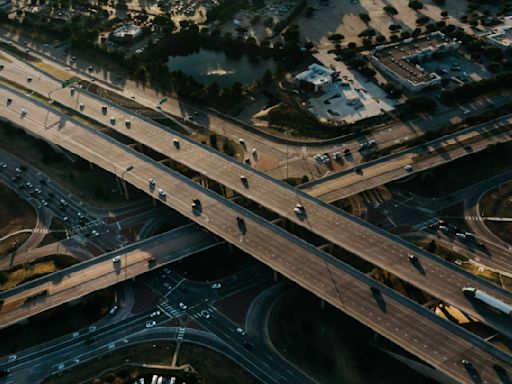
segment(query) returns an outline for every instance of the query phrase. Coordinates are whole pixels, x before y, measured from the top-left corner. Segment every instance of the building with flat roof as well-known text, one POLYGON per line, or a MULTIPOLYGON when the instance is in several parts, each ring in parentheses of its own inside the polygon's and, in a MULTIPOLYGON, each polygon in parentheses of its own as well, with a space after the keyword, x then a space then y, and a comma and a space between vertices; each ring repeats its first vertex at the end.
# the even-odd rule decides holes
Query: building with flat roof
POLYGON ((120 42, 135 41, 143 36, 143 31, 142 27, 131 24, 126 24, 116 29, 110 33, 109 37, 113 40, 120 42))
POLYGON ((512 46, 512 16, 508 16, 504 18, 504 23, 500 26, 493 29, 493 32, 487 35, 488 42, 500 48, 506 49, 512 46))
POLYGON ((431 58, 434 53, 444 53, 459 47, 460 42, 446 37, 442 32, 435 32, 427 36, 416 39, 410 38, 398 43, 383 45, 375 48, 371 58, 373 65, 381 71, 384 75, 398 83, 402 87, 411 92, 417 92, 423 89, 440 83, 441 77, 434 72, 429 73, 421 66, 421 62, 425 61, 431 58))
POLYGON ((299 85, 299 87, 315 92, 324 91, 328 89, 332 85, 333 81, 337 74, 334 70, 325 67, 315 63, 310 65, 306 71, 302 72, 295 76, 295 80, 299 85))

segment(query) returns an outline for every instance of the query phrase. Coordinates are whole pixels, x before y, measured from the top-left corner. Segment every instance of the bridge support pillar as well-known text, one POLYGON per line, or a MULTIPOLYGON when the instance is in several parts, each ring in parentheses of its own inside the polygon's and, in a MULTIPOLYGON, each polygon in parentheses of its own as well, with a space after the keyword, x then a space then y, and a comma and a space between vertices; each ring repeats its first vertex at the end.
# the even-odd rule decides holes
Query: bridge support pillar
POLYGON ((319 246, 318 249, 319 249, 326 252, 332 252, 333 248, 333 244, 331 243, 327 243, 319 246))
POLYGON ((123 189, 125 198, 127 200, 129 200, 129 194, 126 181, 124 180, 122 180, 123 189))
POLYGON ((89 167, 92 172, 94 168, 93 169, 94 166, 92 162, 89 162, 89 167))
POLYGON ((123 193, 123 189, 122 189, 119 177, 116 175, 114 175, 114 176, 116 180, 117 189, 118 189, 120 195, 124 194, 123 193))
POLYGON ((274 282, 277 282, 279 277, 279 273, 278 272, 274 270, 273 273, 273 278, 274 282))
POLYGON ((321 310, 324 310, 325 308, 325 300, 321 299, 320 302, 320 306, 321 310))
POLYGON ((280 226, 284 223, 286 219, 282 218, 284 217, 281 217, 277 218, 271 221, 273 225, 274 224, 280 226))

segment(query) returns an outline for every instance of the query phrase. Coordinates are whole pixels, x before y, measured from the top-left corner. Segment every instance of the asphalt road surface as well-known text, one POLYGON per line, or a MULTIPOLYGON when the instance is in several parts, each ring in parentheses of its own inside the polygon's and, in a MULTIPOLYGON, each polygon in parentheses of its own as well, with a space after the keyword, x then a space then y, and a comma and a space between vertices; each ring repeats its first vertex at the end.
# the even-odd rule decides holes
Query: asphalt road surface
MULTIPOLYGON (((0 93, 5 97, 9 94, 13 100, 11 107, 0 105, 4 117, 20 125, 33 134, 44 138, 120 176, 125 180, 152 194, 157 192, 149 190, 148 180, 152 177, 156 180, 156 187, 168 192, 162 201, 270 266, 324 299, 405 348, 449 375, 469 383, 474 372, 468 372, 461 362, 464 357, 472 361, 479 376, 490 382, 500 382, 492 366, 510 366, 510 356, 501 352, 494 347, 459 327, 440 318, 423 308, 370 278, 242 208, 235 205, 213 192, 206 190, 183 176, 120 144, 96 131, 76 124, 70 118, 56 113, 14 92, 2 89, 0 93), (194 195, 201 200, 201 212, 192 210, 189 201, 194 195), (20 105, 30 108, 30 113, 22 117, 20 105), (378 294, 368 288, 376 285, 378 294), (243 218, 244 224, 237 223, 237 217, 243 218), (130 171, 122 171, 132 167, 130 171)), ((321 219, 329 221, 329 216, 321 219)))

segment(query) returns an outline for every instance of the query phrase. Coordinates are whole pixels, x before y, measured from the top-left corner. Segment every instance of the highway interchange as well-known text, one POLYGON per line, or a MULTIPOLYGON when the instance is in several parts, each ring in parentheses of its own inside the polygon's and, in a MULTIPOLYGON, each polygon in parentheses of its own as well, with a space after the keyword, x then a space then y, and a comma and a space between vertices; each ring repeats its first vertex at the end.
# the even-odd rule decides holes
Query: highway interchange
MULTIPOLYGON (((194 142, 186 136, 173 132, 110 103, 100 100, 86 92, 59 88, 60 82, 34 76, 28 87, 43 95, 51 93, 52 99, 85 115, 89 118, 99 122, 210 178, 258 203, 323 238, 328 242, 335 244, 396 275, 406 281, 442 300, 453 304, 479 319, 489 322, 506 334, 510 328, 508 322, 501 325, 499 319, 493 322, 492 316, 484 317, 468 301, 461 291, 464 286, 470 285, 494 291, 495 287, 461 271, 433 256, 393 236, 307 195, 273 179, 241 163, 194 142), (422 267, 420 271, 408 259, 408 254, 413 254, 420 258, 422 267), (296 204, 303 205, 305 212, 304 218, 297 216, 293 210, 296 204), (240 175, 245 175, 247 183, 241 182, 240 175), (130 121, 130 128, 125 127, 124 121, 130 121), (170 143, 174 140, 179 140, 179 146, 170 143), (107 112, 102 108, 107 105, 107 112), (112 117, 116 121, 112 125, 112 117), (339 227, 344 228, 340 233, 339 227)), ((27 72, 19 72, 19 65, 10 73, 7 65, 0 74, 5 77, 8 72, 10 80, 16 79, 19 84, 26 82, 27 72)), ((512 298, 510 293, 502 291, 494 294, 508 301, 512 298)), ((126 169, 129 165, 117 167, 118 171, 126 169)), ((126 178, 130 177, 134 172, 126 172, 126 178)), ((398 169, 402 170, 403 166, 400 160, 398 169)), ((95 148, 92 142, 90 147, 95 148)))
MULTIPOLYGON (((112 172, 141 189, 148 191, 148 179, 153 177, 168 194, 164 202, 225 239, 250 253, 339 308, 356 317, 365 319, 365 323, 448 374, 465 381, 468 374, 460 364, 461 358, 453 350, 464 351, 469 340, 480 348, 467 353, 480 353, 490 347, 465 334, 461 338, 457 329, 432 317, 429 311, 423 310, 384 287, 378 287, 386 302, 385 318, 369 323, 372 311, 379 310, 379 301, 367 287, 379 285, 301 241, 276 228, 269 228, 269 224, 250 213, 200 188, 181 176, 132 151, 120 147, 112 140, 10 90, 3 88, 0 94, 13 100, 11 106, 2 105, 3 116, 32 133, 58 145, 112 172), (450 332, 455 335, 441 358, 434 356, 442 341, 436 338, 435 343, 431 335, 441 335, 448 340, 450 332), (413 337, 415 317, 430 319, 417 337, 413 337), (199 216, 190 207, 191 196, 200 196, 201 210, 199 216), (284 261, 271 250, 282 248, 290 252, 284 261), (30 105, 29 113, 21 118, 21 110, 17 105, 30 105), (236 217, 244 217, 245 229, 238 227, 236 217), (101 156, 89 149, 102 145, 101 156), (315 276, 330 276, 333 284, 327 280, 318 280, 315 276), (172 178, 182 189, 165 179, 172 178), (396 329, 407 329, 406 334, 396 329), (277 243, 270 241, 275 236, 277 243), (253 238, 255 231, 261 232, 253 238), (319 265, 317 259, 325 261, 319 265), (364 303, 366 307, 356 308, 364 303)), ((509 294, 458 270, 411 246, 306 195, 273 180, 245 166, 197 145, 185 137, 162 129, 109 103, 107 116, 101 115, 102 102, 84 92, 79 94, 88 116, 108 126, 114 109, 117 123, 112 128, 122 130, 123 122, 129 118, 131 122, 130 129, 123 132, 133 138, 246 196, 319 235, 367 259, 440 298, 491 324, 506 334, 509 323, 501 324, 486 314, 482 315, 469 304, 460 291, 464 285, 481 286, 510 301, 509 294), (421 275, 406 257, 411 252, 419 255, 426 277, 421 275), (301 218, 294 215, 293 208, 298 201, 305 208, 306 218, 301 218), (331 228, 335 223, 351 234, 344 237, 331 228), (240 181, 240 174, 247 175, 249 187, 245 187, 240 181), (172 138, 180 138, 179 148, 172 145, 172 138), (265 196, 275 196, 271 202, 265 196)), ((493 380, 492 362, 477 366, 480 376, 489 382, 493 380)), ((69 90, 55 92, 51 97, 65 105, 70 99, 69 90)), ((485 361, 494 357, 471 357, 471 361, 485 361)), ((507 357, 497 351, 490 354, 507 361, 507 357)), ((32 86, 40 81, 34 79, 32 86)))

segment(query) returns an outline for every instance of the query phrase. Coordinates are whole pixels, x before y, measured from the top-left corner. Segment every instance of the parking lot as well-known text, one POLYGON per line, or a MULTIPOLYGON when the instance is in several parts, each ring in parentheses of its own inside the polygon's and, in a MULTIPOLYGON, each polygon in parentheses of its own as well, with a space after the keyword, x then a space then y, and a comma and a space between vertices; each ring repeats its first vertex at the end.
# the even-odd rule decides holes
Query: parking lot
POLYGON ((434 59, 421 63, 421 66, 428 72, 434 72, 441 76, 442 78, 451 80, 447 87, 449 88, 464 84, 473 81, 477 81, 486 78, 491 77, 492 73, 487 70, 482 64, 467 58, 462 54, 457 52, 453 52, 438 59, 434 59))

